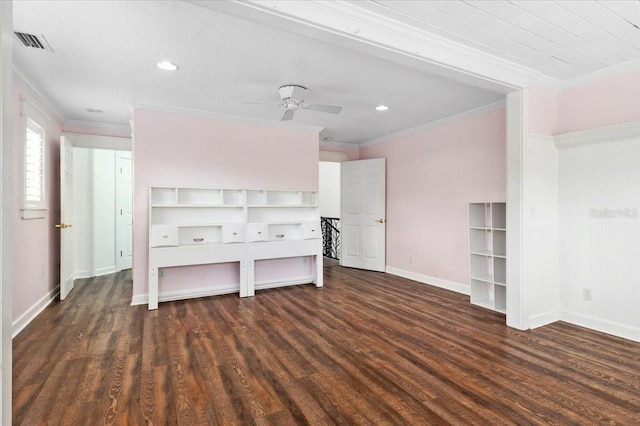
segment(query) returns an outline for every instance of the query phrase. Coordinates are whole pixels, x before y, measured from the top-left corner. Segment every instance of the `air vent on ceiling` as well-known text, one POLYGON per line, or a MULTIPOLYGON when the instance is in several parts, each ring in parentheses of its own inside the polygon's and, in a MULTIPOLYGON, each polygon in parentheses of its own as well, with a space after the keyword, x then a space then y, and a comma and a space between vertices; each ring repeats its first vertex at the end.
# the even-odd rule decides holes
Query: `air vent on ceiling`
POLYGON ((42 50, 46 50, 52 52, 53 50, 46 40, 43 35, 35 35, 16 31, 14 33, 15 37, 19 40, 24 47, 37 49, 42 50))

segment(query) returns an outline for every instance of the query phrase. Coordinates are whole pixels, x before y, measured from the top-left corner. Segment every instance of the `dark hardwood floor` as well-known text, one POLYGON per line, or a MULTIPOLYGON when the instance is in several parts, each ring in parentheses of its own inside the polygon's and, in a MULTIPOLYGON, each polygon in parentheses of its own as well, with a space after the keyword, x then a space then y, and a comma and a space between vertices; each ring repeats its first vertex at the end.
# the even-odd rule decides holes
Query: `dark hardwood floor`
POLYGON ((527 333, 506 328, 504 316, 470 305, 467 297, 389 275, 328 266, 325 270, 325 286, 322 290, 309 285, 259 291, 254 298, 240 299, 236 294, 160 304, 159 310, 148 312, 145 306, 131 307, 131 272, 75 282, 77 286, 65 302, 54 302, 14 340, 13 416, 15 425, 66 424, 180 425, 193 424, 349 425, 422 424, 580 424, 640 425, 640 344, 559 322, 527 333))

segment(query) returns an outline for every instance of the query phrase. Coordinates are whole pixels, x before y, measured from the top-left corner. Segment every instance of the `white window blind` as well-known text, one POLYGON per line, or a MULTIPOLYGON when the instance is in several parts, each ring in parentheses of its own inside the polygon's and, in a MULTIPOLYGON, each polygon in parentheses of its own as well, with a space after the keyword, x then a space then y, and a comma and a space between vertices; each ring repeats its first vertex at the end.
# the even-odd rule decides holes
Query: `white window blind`
POLYGON ((21 103, 21 109, 23 132, 23 172, 22 176, 23 182, 23 197, 21 215, 22 219, 37 219, 46 217, 47 208, 45 187, 46 141, 46 135, 45 130, 48 117, 35 105, 23 97, 21 103))
POLYGON ((27 118, 25 142, 24 171, 24 208, 45 209, 44 175, 44 138, 45 136, 44 129, 31 119, 27 118))

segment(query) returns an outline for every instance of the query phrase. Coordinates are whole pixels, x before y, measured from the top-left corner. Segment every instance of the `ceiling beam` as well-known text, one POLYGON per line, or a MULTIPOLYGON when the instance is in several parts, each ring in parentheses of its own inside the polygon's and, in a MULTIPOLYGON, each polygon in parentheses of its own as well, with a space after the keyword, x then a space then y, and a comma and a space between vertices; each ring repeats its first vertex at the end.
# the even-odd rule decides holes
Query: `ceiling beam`
POLYGON ((543 75, 539 72, 462 44, 444 38, 359 6, 357 1, 294 1, 260 0, 213 2, 198 0, 191 0, 194 4, 298 34, 373 55, 467 84, 502 93, 507 93, 539 82, 557 88, 561 81, 543 75))

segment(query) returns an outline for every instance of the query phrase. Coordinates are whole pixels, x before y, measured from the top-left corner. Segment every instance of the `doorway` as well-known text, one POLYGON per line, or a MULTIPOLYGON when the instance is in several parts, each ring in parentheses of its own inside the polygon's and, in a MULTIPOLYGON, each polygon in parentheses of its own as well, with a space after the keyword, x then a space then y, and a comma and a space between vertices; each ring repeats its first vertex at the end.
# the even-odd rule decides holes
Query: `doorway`
POLYGON ((86 278, 104 275, 130 268, 132 256, 131 249, 132 244, 131 240, 131 152, 115 150, 74 147, 74 155, 74 255, 74 278, 86 278))
POLYGON ((132 252, 132 231, 131 216, 132 194, 131 167, 132 162, 131 139, 79 134, 64 134, 73 145, 73 216, 74 220, 73 247, 73 277, 77 279, 104 275, 131 268, 132 252))
POLYGON ((340 262, 341 245, 340 232, 341 200, 341 163, 332 161, 320 161, 319 166, 319 203, 321 222, 323 245, 323 257, 340 262))

